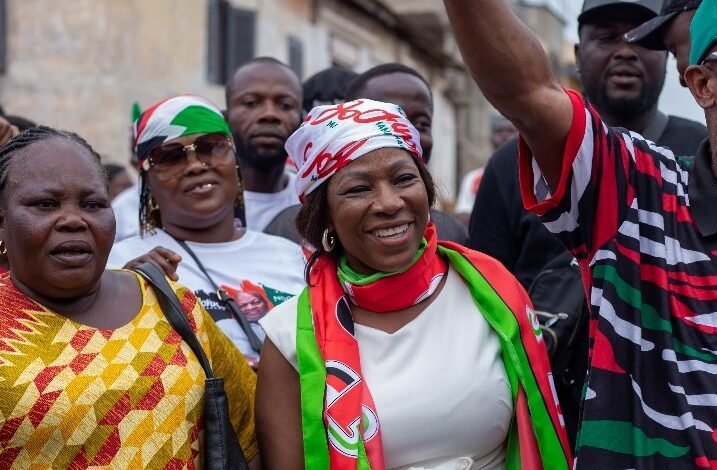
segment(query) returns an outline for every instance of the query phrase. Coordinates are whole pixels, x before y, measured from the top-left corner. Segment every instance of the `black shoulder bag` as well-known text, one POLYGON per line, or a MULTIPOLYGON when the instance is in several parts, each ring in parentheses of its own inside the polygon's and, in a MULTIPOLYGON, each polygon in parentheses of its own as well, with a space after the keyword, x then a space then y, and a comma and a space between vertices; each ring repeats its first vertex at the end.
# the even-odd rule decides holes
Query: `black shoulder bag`
POLYGON ((136 271, 152 285, 163 312, 168 321, 175 330, 189 346, 199 361, 206 375, 204 398, 204 447, 202 468, 213 470, 227 470, 231 469, 248 470, 248 465, 230 421, 228 403, 223 378, 215 376, 204 351, 193 331, 179 300, 161 271, 149 262, 137 267, 136 271))
POLYGON ((261 351, 262 343, 254 332, 249 323, 240 310, 234 299, 227 293, 225 289, 219 287, 206 270, 195 254, 189 247, 186 242, 175 238, 175 240, 194 261, 197 266, 212 286, 221 302, 232 314, 239 324, 246 335, 253 350, 259 355, 261 351))

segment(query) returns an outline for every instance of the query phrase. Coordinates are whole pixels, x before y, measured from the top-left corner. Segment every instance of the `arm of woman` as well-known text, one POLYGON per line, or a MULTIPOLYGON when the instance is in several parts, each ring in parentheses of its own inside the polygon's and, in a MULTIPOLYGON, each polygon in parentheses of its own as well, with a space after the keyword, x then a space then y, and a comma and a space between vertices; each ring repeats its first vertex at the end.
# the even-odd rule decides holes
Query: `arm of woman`
POLYGON ((260 452, 264 456, 263 463, 265 469, 298 470, 304 469, 304 459, 301 420, 301 409, 300 390, 298 374, 273 343, 267 338, 263 344, 258 376, 256 406, 256 426, 260 452))
POLYGON ((158 246, 148 252, 127 262, 123 267, 124 269, 133 270, 145 263, 151 263, 161 270, 171 281, 179 281, 176 271, 179 263, 182 259, 180 255, 169 249, 158 246))
POLYGON ((572 106, 569 98, 553 75, 549 61, 539 41, 533 34, 512 12, 506 0, 444 0, 454 33, 464 59, 474 79, 485 96, 502 114, 510 119, 518 129, 528 145, 549 185, 555 188, 560 177, 563 149, 572 121, 572 106))

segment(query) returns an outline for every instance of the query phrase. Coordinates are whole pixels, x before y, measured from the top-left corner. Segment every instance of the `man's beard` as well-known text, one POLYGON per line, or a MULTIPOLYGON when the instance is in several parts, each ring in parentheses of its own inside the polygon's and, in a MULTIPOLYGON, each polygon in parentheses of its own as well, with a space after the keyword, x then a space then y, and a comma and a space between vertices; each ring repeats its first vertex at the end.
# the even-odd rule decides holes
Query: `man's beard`
MULTIPOLYGON (((600 84, 598 90, 591 90, 586 87, 585 92, 590 102, 596 107, 600 114, 608 115, 620 121, 629 120, 649 110, 656 105, 662 90, 664 83, 664 79, 657 81, 644 81, 641 92, 638 97, 630 98, 612 98, 608 95, 605 84, 600 84)), ((613 125, 619 125, 622 123, 610 123, 613 125)))
POLYGON ((237 151, 237 155, 238 159, 246 163, 251 167, 263 172, 269 172, 280 167, 284 167, 288 154, 284 146, 272 153, 268 154, 264 153, 261 155, 240 137, 234 134, 234 139, 237 151))

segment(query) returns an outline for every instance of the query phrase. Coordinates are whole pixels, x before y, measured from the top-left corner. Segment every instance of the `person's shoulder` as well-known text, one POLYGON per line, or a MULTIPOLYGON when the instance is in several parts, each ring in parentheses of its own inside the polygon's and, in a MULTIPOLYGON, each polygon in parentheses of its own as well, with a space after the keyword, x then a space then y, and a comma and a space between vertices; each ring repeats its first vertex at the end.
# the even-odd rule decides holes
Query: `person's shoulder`
POLYGON ((677 130, 690 131, 701 134, 704 139, 707 135, 707 128, 704 124, 697 121, 692 120, 677 116, 669 115, 668 120, 667 129, 673 130, 677 130))
POLYGON ((507 170, 510 171, 514 168, 517 173, 518 163, 518 155, 519 151, 518 144, 518 137, 514 137, 504 143, 496 149, 489 160, 486 170, 486 173, 489 168, 493 171, 507 170))
POLYGON ((251 230, 247 230, 247 233, 251 233, 253 238, 252 243, 265 245, 274 247, 276 249, 290 251, 301 251, 300 245, 286 238, 257 231, 251 230))
POLYGON ((287 332, 293 332, 296 328, 299 302, 300 294, 290 298, 278 305, 274 307, 263 317, 258 322, 269 336, 275 336, 278 331, 287 332))
POLYGON ((288 361, 296 368, 296 335, 299 301, 300 295, 297 295, 276 306, 272 310, 259 320, 259 323, 266 333, 266 335, 288 361))
POLYGON ((107 263, 108 268, 121 268, 128 261, 146 253, 158 245, 162 246, 167 244, 165 238, 157 231, 150 234, 146 234, 142 236, 138 235, 127 238, 115 243, 112 248, 107 263))
POLYGON ((120 192, 113 200, 111 204, 114 207, 124 207, 130 205, 137 205, 139 200, 139 188, 136 184, 120 192))
POLYGON ((431 209, 430 212, 431 220, 436 226, 438 237, 441 240, 445 240, 455 242, 464 245, 466 245, 468 241, 468 231, 465 225, 462 223, 452 215, 437 209, 431 209))

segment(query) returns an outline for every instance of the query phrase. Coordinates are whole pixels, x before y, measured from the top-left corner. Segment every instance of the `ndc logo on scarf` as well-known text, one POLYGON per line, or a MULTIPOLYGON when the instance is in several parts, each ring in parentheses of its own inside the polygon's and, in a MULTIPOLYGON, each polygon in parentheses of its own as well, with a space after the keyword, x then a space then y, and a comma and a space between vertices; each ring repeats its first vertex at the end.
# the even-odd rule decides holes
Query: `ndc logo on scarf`
POLYGON ((539 322, 538 317, 533 309, 526 305, 526 313, 530 322, 533 332, 535 335, 538 342, 543 342, 543 337, 541 327, 539 322))

